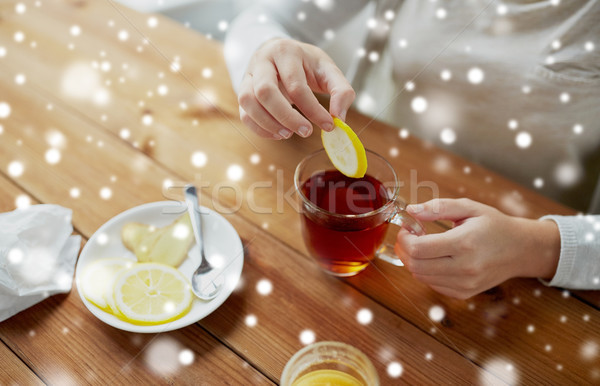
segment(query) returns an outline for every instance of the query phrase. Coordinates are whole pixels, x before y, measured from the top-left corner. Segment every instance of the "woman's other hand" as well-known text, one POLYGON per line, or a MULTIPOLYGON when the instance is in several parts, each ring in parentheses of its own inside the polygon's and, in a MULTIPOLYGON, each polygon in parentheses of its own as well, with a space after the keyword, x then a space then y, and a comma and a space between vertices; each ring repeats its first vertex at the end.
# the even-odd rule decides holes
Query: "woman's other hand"
POLYGON ((527 277, 552 278, 556 271, 560 254, 560 236, 558 228, 553 221, 541 221, 509 216, 492 207, 467 199, 435 199, 421 204, 408 206, 407 211, 416 218, 423 221, 448 220, 453 221, 454 227, 442 233, 416 236, 403 229, 398 233, 395 251, 416 279, 428 285, 436 291, 448 296, 465 299, 482 292, 514 277, 527 277))

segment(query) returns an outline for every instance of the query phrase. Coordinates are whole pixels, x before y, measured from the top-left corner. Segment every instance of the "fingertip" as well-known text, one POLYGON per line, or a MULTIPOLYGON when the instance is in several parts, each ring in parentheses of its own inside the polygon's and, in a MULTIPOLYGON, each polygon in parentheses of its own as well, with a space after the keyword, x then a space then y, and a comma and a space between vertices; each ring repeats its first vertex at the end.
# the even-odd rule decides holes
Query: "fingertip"
POLYGON ((347 113, 348 107, 342 108, 344 107, 340 107, 330 106, 330 114, 333 118, 337 118, 345 122, 346 120, 347 113))
POLYGON ((302 126, 297 130, 297 134, 304 138, 305 138, 309 137, 312 133, 312 128, 309 126, 302 126))
POLYGON ((332 131, 334 128, 334 127, 333 123, 325 122, 320 125, 321 129, 328 132, 332 131))

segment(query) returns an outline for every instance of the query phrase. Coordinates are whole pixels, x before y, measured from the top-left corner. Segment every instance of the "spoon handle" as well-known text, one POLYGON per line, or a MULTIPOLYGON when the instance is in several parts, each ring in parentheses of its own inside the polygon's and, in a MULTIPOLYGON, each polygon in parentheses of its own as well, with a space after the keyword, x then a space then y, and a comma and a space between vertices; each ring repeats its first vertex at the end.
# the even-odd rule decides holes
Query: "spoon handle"
POLYGON ((197 194, 195 186, 191 185, 186 185, 184 189, 185 198, 187 205, 194 234, 195 239, 199 249, 201 257, 201 263, 204 263, 203 243, 202 228, 202 224, 201 220, 197 194))

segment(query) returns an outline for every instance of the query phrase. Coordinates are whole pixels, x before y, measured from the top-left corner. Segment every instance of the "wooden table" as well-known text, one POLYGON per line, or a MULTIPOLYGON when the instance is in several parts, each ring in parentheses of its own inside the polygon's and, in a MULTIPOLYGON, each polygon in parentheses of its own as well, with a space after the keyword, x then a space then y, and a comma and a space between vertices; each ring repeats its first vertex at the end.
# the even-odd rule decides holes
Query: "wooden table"
MULTIPOLYGON (((169 187, 187 182, 208 183, 200 203, 224 214, 238 232, 246 249, 241 285, 215 313, 182 330, 158 334, 136 334, 115 329, 94 317, 84 306, 75 288, 68 294, 51 297, 0 324, 0 384, 269 384, 278 383, 285 362, 303 346, 300 335, 312 332, 316 340, 346 341, 364 351, 373 360, 383 384, 468 384, 485 382, 531 384, 600 384, 600 296, 593 292, 570 292, 546 287, 536 280, 513 280, 466 301, 444 297, 415 281, 406 270, 378 262, 353 279, 337 279, 320 272, 306 252, 300 233, 300 224, 292 188, 293 169, 302 157, 321 146, 317 135, 280 142, 261 140, 239 122, 237 103, 223 62, 221 45, 158 15, 141 15, 107 0, 51 0, 47 1, 4 1, 0 3, 0 103, 6 103, 0 122, 0 211, 7 212, 19 205, 55 203, 72 209, 75 232, 87 240, 102 224, 120 212, 143 203, 179 198, 169 187), (257 290, 257 282, 268 279, 273 291, 265 296, 257 290), (369 310, 373 319, 365 325, 356 318, 360 310, 369 310), (430 310, 443 310, 443 319, 431 319, 430 310), (14 161, 22 163, 21 175, 9 167, 14 161), (184 349, 189 361, 182 363, 176 359, 184 349), (389 369, 403 369, 397 378, 388 374, 389 369), (228 171, 232 164, 240 167, 233 177, 228 171), (248 315, 256 318, 256 325, 246 323, 248 315)), ((369 127, 361 136, 366 146, 386 156, 406 183, 402 193, 411 203, 428 199, 434 194, 425 182, 435 182, 442 197, 470 197, 511 213, 534 218, 546 213, 569 214, 573 211, 467 161, 424 143, 415 137, 401 138, 397 130, 351 111, 347 120, 355 128, 369 127)), ((444 223, 427 224, 428 232, 444 231, 444 223)))

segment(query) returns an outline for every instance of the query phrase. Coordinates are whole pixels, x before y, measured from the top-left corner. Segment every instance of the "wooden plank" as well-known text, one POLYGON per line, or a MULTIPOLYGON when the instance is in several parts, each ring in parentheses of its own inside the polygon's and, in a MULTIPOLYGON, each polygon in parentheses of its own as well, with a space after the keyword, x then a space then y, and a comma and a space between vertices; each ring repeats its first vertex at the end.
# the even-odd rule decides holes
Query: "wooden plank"
POLYGON ((28 363, 45 382, 52 384, 104 384, 128 382, 154 384, 195 383, 199 381, 206 384, 242 384, 249 381, 258 384, 271 383, 243 360, 197 325, 172 332, 156 334, 135 334, 118 330, 104 324, 85 310, 75 289, 68 295, 54 296, 15 316, 0 326, 0 334, 5 342, 22 352, 28 363))
POLYGON ((44 383, 20 360, 18 356, 5 345, 0 343, 0 382, 4 385, 44 385, 44 383))

